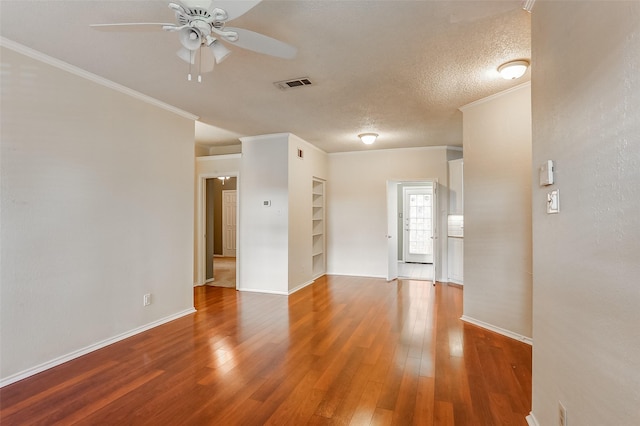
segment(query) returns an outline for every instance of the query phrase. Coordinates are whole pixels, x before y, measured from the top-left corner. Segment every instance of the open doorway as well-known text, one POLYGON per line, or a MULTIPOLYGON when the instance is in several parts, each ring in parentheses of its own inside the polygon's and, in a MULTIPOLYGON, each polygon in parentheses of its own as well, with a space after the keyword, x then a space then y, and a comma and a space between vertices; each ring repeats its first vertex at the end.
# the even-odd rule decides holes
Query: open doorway
POLYGON ((204 283, 208 285, 223 287, 235 288, 237 265, 236 258, 237 224, 237 178, 232 176, 221 176, 212 178, 205 178, 204 193, 204 257, 203 261, 205 272, 204 283))
POLYGON ((399 278, 430 281, 435 282, 437 274, 437 210, 436 206, 437 196, 437 180, 422 180, 420 181, 389 181, 387 184, 389 256, 389 268, 388 279, 399 278))

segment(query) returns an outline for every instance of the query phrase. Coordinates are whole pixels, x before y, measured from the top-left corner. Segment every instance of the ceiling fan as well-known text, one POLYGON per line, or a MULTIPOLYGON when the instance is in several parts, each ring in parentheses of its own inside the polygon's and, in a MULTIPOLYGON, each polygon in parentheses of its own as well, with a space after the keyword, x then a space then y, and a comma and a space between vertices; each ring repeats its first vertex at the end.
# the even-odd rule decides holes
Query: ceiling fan
MULTIPOLYGON (((238 47, 273 56, 288 59, 294 58, 297 53, 297 49, 291 45, 256 32, 240 28, 227 27, 226 23, 242 16, 263 0, 183 0, 179 2, 172 2, 167 5, 175 14, 177 23, 128 23, 94 24, 89 26, 93 29, 103 31, 156 31, 161 30, 178 33, 182 47, 177 53, 178 57, 190 64, 189 80, 191 80, 191 65, 196 64, 196 56, 199 57, 200 72, 206 72, 212 71, 215 64, 223 61, 231 52, 221 41, 227 42, 238 47)), ((199 72, 198 81, 202 80, 199 72)))

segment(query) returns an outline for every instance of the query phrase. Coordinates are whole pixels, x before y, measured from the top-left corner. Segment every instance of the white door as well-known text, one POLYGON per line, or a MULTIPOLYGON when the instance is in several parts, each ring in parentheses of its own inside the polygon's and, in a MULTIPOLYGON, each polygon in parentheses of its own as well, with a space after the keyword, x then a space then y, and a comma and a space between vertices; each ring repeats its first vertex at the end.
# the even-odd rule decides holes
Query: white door
POLYGON ((433 249, 434 245, 433 220, 433 186, 428 187, 405 187, 403 193, 403 230, 404 262, 428 263, 433 263, 433 249))
POLYGON ((223 256, 228 257, 236 257, 236 220, 237 198, 237 190, 224 190, 222 193, 222 224, 223 246, 223 256))
POLYGON ((388 247, 388 266, 387 281, 391 281, 398 278, 398 242, 397 237, 398 233, 397 228, 398 202, 398 183, 393 181, 388 181, 387 184, 387 235, 386 235, 388 247))

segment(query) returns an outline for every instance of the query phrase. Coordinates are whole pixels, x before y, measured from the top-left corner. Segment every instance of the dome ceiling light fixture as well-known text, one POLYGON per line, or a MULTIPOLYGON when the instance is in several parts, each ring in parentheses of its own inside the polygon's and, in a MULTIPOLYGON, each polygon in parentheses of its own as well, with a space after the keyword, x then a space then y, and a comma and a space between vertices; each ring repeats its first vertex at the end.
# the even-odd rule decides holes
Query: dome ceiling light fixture
POLYGON ((369 145, 373 144, 379 135, 376 133, 363 133, 358 135, 358 136, 364 144, 369 145))
POLYGON ((499 66, 497 70, 500 74, 502 78, 510 80, 516 79, 522 77, 526 72, 529 66, 529 61, 525 60, 515 60, 503 64, 499 66))

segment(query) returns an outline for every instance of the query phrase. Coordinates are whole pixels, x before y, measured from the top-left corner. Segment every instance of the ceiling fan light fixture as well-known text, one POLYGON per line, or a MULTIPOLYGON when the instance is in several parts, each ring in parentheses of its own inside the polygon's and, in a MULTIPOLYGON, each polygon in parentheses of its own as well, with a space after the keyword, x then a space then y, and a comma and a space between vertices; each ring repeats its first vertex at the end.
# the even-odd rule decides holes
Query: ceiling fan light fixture
POLYGON ((516 79, 522 77, 526 72, 529 66, 529 62, 526 60, 515 60, 503 64, 498 67, 498 71, 502 78, 509 80, 516 79))
POLYGON ((179 58, 186 62, 190 64, 195 64, 195 55, 193 55, 192 51, 185 48, 181 48, 176 53, 179 58))
POLYGON ((201 47, 202 41, 202 37, 201 33, 197 30, 193 28, 189 27, 184 27, 179 32, 179 36, 180 42, 185 49, 192 51, 196 50, 201 47))
POLYGON ((376 140, 379 134, 375 133, 363 133, 358 135, 358 136, 364 144, 369 145, 373 144, 376 140))
POLYGON ((216 39, 215 39, 208 45, 212 52, 214 57, 217 64, 221 63, 231 52, 229 49, 216 39))

